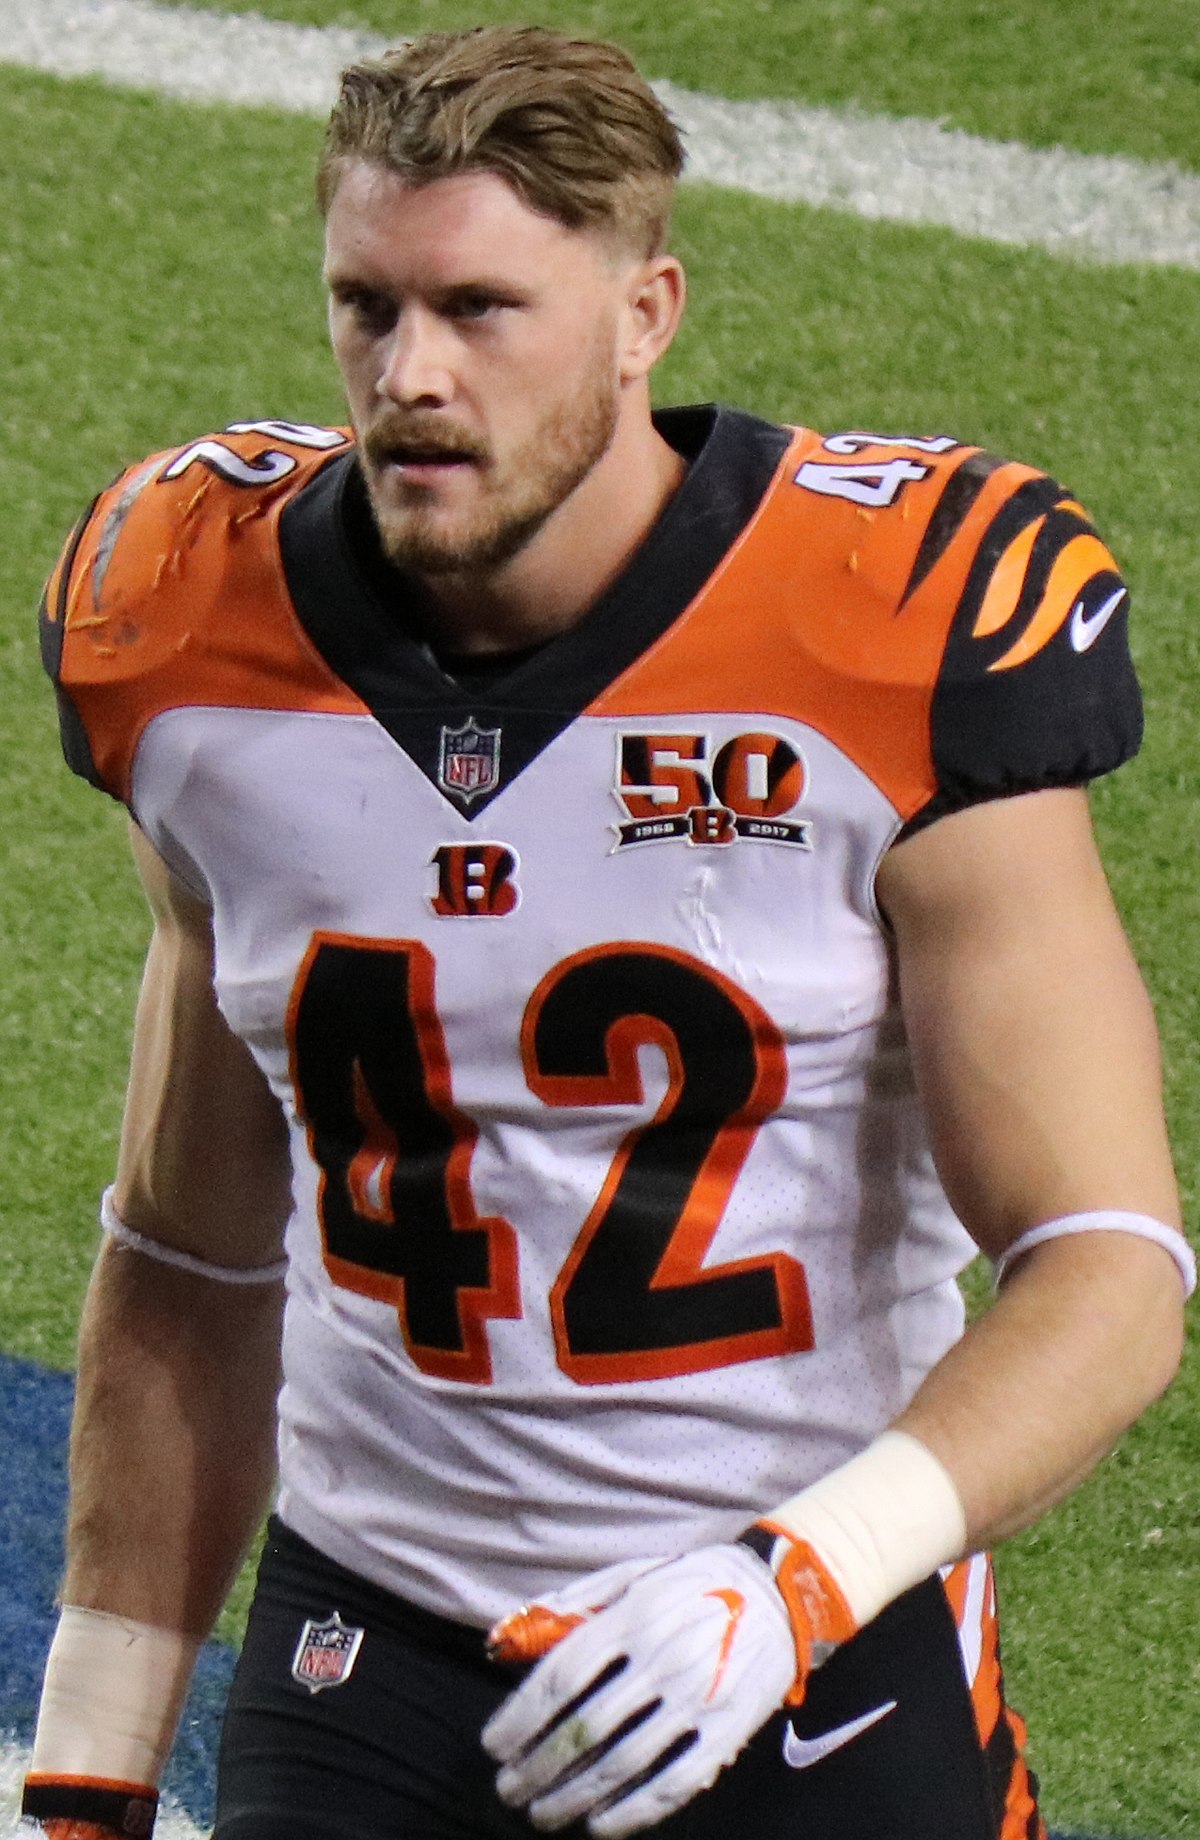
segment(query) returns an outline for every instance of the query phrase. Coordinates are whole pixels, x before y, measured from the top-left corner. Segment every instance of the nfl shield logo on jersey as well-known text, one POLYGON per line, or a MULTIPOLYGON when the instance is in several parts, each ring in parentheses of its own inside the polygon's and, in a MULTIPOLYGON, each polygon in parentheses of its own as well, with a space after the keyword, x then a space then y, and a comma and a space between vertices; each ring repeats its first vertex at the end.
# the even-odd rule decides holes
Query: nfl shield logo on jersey
POLYGON ((314 1693, 328 1687, 344 1684, 351 1674, 364 1634, 364 1629, 344 1624, 337 1610, 323 1623, 308 1619, 303 1626, 291 1668, 293 1678, 314 1693))
POLYGON ((442 728, 438 780, 443 790, 467 803, 498 786, 501 730, 479 728, 472 715, 460 729, 442 728))

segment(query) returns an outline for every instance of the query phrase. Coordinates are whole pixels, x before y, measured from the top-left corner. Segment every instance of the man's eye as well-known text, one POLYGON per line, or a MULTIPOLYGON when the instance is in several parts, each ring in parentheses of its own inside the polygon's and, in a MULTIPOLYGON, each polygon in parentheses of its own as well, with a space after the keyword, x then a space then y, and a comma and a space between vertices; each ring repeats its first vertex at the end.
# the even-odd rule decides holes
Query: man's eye
POLYGON ((348 291, 335 296, 337 305, 362 325, 375 329, 388 326, 395 317, 394 306, 383 297, 366 292, 348 291))
POLYGON ((511 303, 496 295, 479 292, 456 295, 447 304, 448 316, 456 319, 467 320, 483 320, 511 303))

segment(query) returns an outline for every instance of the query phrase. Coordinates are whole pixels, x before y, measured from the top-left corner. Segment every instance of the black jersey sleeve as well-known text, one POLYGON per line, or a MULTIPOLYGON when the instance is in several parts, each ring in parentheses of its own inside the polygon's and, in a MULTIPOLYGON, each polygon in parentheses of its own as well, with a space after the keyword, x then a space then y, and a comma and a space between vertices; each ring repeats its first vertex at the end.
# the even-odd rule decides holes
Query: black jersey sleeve
POLYGON ((85 727, 62 680, 62 659, 68 607, 76 559, 102 495, 96 495, 72 530, 44 589, 38 611, 39 645, 42 664, 53 685, 57 703, 60 736, 64 756, 70 769, 93 785, 103 789, 93 758, 85 727))
POLYGON ((1117 767, 1136 752, 1142 739, 1142 701, 1127 641, 1128 591, 1116 563, 1082 507, 1052 478, 1030 476, 999 506, 974 554, 953 616, 932 699, 929 723, 937 792, 906 826, 908 834, 942 815, 992 798, 1053 787, 1082 784, 1117 767))

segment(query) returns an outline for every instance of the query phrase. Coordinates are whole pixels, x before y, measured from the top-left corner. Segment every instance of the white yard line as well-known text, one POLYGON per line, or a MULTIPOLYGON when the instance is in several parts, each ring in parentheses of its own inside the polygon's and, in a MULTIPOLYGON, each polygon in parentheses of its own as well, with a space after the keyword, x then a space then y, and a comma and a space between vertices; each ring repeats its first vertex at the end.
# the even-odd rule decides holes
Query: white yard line
MULTIPOLYGON (((688 136, 690 176, 771 198, 836 208, 871 218, 943 226, 954 231, 1105 263, 1169 264, 1200 270, 1200 177, 1173 165, 992 142, 919 119, 895 119, 782 102, 722 100, 663 82, 656 86, 688 136)), ((194 102, 222 102, 317 114, 327 109, 340 66, 384 43, 372 34, 337 28, 300 27, 255 16, 160 8, 143 0, 0 0, 0 60, 68 77, 88 75, 194 102)))

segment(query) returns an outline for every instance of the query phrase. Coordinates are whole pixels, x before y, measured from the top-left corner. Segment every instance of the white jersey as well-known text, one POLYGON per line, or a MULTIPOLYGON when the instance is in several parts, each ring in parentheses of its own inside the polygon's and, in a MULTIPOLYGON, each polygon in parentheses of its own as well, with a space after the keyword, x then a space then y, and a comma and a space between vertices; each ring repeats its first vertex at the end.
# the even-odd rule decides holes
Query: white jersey
POLYGON ((881 856, 905 828, 977 797, 1087 777, 1130 752, 1138 723, 1121 621, 1086 655, 1072 653, 1063 627, 1074 604, 1101 605, 1120 581, 1080 510, 1050 480, 947 441, 900 445, 778 429, 726 411, 680 414, 674 437, 695 454, 687 481, 624 576, 578 627, 474 690, 446 676, 406 629, 404 583, 369 552, 353 454, 340 434, 268 423, 158 458, 116 484, 74 538, 47 595, 46 628, 71 762, 128 803, 157 850, 213 909, 218 1002, 283 1104, 293 1138, 294 1192, 280 1424, 281 1516, 341 1564, 423 1606, 476 1625, 593 1567, 720 1540, 849 1456, 887 1424, 962 1330, 956 1275, 974 1250, 938 1185, 924 1133, 874 880, 881 856), (1008 548, 1058 520, 1039 595, 999 566, 1008 548), (1074 667, 1080 714, 1062 710, 1074 667), (1052 690, 1056 724, 1035 715, 1052 690))

